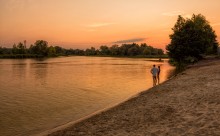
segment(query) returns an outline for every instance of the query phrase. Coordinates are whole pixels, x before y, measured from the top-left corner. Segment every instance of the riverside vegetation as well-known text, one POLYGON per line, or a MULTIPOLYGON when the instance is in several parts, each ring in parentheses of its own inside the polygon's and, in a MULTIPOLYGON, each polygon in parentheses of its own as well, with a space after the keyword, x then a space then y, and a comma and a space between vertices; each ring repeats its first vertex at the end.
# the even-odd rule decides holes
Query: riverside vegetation
POLYGON ((59 46, 49 46, 47 41, 42 40, 38 40, 32 45, 28 49, 26 46, 26 41, 18 43, 19 44, 14 44, 12 48, 6 48, 0 46, 0 58, 33 58, 46 57, 67 56, 71 55, 86 56, 105 56, 128 57, 145 57, 152 58, 150 57, 158 58, 162 58, 169 57, 171 63, 177 67, 177 69, 184 69, 186 65, 197 62, 207 55, 217 55, 219 46, 216 39, 217 37, 214 30, 212 28, 209 23, 204 16, 200 14, 196 15, 193 14, 191 18, 184 18, 181 16, 179 16, 176 23, 172 29, 174 33, 170 35, 171 42, 166 46, 167 56, 162 49, 155 48, 145 43, 139 45, 135 43, 129 44, 123 44, 120 46, 116 44, 109 47, 103 44, 98 50, 94 47, 89 48, 84 50, 80 49, 65 49, 59 46))
POLYGON ((204 16, 200 14, 196 15, 193 14, 191 18, 186 18, 186 19, 181 16, 179 16, 176 23, 172 29, 174 33, 170 35, 171 43, 166 46, 167 52, 171 62, 178 67, 177 68, 177 69, 182 70, 184 69, 186 65, 194 63, 202 59, 207 55, 217 55, 218 49, 218 43, 216 39, 217 37, 214 30, 212 28, 209 23, 204 16))
POLYGON ((20 42, 16 45, 15 43, 12 48, 4 48, 0 46, 0 58, 33 58, 46 57, 67 56, 73 55, 82 56, 107 56, 128 57, 146 57, 150 58, 153 57, 162 58, 167 57, 162 49, 155 48, 144 43, 140 45, 136 44, 137 43, 127 44, 123 44, 120 46, 115 44, 110 47, 103 45, 98 49, 94 47, 89 48, 85 50, 79 49, 66 49, 59 46, 49 46, 47 41, 41 40, 37 40, 35 43, 28 48, 26 46, 26 41, 24 41, 24 43, 20 42))

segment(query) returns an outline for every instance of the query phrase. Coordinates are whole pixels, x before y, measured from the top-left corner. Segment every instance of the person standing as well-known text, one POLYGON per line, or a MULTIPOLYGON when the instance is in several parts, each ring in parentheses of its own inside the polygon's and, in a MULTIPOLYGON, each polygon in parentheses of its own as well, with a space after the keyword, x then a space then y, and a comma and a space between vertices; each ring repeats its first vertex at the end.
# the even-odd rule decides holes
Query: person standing
POLYGON ((160 82, 160 66, 158 66, 158 70, 157 77, 158 85, 160 82))
POLYGON ((153 65, 153 69, 152 67, 151 71, 153 79, 153 86, 156 86, 157 80, 158 69, 154 66, 156 65, 153 65))

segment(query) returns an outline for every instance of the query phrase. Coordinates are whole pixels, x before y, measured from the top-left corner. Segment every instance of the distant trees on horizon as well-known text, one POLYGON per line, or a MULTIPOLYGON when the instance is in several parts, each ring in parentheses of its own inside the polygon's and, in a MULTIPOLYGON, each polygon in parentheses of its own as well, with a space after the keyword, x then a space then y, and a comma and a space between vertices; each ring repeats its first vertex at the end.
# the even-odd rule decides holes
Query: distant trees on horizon
POLYGON ((129 44, 122 44, 121 46, 117 45, 116 44, 109 47, 109 46, 104 45, 100 46, 97 50, 95 47, 88 48, 84 50, 80 49, 66 49, 59 46, 49 46, 47 41, 42 40, 38 40, 33 44, 31 44, 29 48, 26 47, 26 43, 19 42, 18 44, 14 44, 12 48, 8 48, 2 47, 0 45, 0 57, 5 58, 25 58, 46 57, 67 56, 71 55, 88 56, 124 56, 133 57, 137 56, 142 57, 151 57, 155 56, 162 57, 163 54, 164 56, 164 51, 161 49, 155 48, 145 43, 140 44, 140 45, 135 43, 129 44))

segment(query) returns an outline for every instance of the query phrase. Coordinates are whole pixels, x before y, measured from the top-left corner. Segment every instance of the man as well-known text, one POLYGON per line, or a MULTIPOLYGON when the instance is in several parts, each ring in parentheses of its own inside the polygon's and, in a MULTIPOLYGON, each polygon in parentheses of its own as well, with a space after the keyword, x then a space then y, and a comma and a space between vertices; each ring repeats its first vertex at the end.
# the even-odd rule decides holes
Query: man
POLYGON ((157 80, 158 69, 154 66, 156 65, 153 65, 153 69, 152 67, 151 71, 153 78, 153 86, 156 86, 157 80))

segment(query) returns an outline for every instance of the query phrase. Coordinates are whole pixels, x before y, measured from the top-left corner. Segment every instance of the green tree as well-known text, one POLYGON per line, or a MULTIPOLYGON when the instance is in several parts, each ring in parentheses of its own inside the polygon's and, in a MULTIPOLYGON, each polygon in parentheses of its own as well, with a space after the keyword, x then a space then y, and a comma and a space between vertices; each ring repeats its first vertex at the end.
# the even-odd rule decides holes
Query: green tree
POLYGON ((12 50, 13 54, 26 54, 27 52, 26 46, 22 43, 20 42, 16 45, 15 43, 13 46, 12 50))
POLYGON ((51 46, 48 48, 47 54, 49 57, 53 57, 56 56, 56 51, 55 47, 51 46))
POLYGON ((3 49, 0 45, 0 54, 3 54, 3 49))
POLYGON ((91 49, 86 49, 85 54, 85 55, 90 56, 92 55, 96 55, 96 49, 93 47, 89 48, 91 49))
POLYGON ((101 55, 109 55, 110 53, 109 47, 107 46, 103 46, 105 45, 101 46, 100 47, 100 51, 101 55))
POLYGON ((158 51, 158 55, 164 55, 164 51, 161 49, 157 49, 158 51))
POLYGON ((129 48, 127 54, 130 56, 134 56, 139 55, 139 46, 135 45, 134 46, 129 48))
POLYGON ((26 46, 22 43, 20 41, 17 46, 18 52, 18 54, 26 54, 27 52, 26 46))
POLYGON ((18 54, 18 49, 16 45, 17 44, 13 44, 12 53, 14 54, 18 54))
POLYGON ((75 56, 76 55, 80 55, 81 56, 85 55, 85 51, 84 50, 76 49, 74 51, 75 56))
POLYGON ((41 56, 47 56, 47 53, 48 49, 47 51, 48 46, 48 42, 43 40, 37 40, 34 45, 31 45, 30 48, 31 52, 34 54, 41 56))
POLYGON ((56 54, 60 55, 64 55, 65 53, 65 49, 59 46, 56 46, 54 47, 56 51, 56 54))
POLYGON ((122 44, 119 50, 120 51, 120 55, 125 56, 133 56, 139 54, 139 45, 135 43, 131 43, 133 44, 122 44))
POLYGON ((120 49, 118 45, 113 45, 108 49, 110 50, 110 54, 114 56, 116 56, 120 54, 120 49))
POLYGON ((196 15, 193 14, 192 18, 190 19, 185 19, 181 16, 179 16, 176 23, 172 29, 174 33, 170 35, 171 43, 166 47, 169 57, 175 62, 184 64, 192 62, 201 59, 203 55, 208 54, 213 54, 217 53, 217 47, 218 43, 216 39, 217 35, 216 37, 215 31, 212 28, 209 23, 204 16, 200 14, 196 15))
POLYGON ((145 47, 142 53, 144 55, 151 55, 151 50, 150 49, 146 47, 146 49, 145 47))

